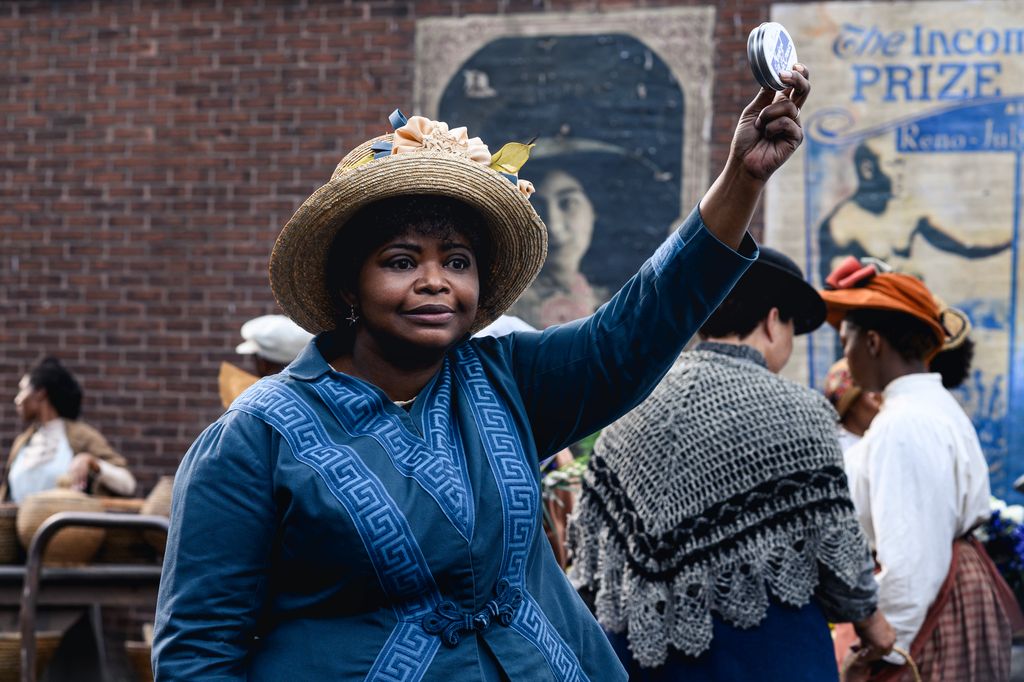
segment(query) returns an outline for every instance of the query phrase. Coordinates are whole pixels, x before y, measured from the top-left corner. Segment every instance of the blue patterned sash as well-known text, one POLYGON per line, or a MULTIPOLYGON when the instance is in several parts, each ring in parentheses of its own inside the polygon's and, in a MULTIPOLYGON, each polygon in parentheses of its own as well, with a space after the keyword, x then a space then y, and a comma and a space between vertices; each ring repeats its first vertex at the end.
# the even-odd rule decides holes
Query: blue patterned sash
POLYGON ((470 344, 464 343, 455 350, 457 379, 470 404, 501 498, 504 522, 504 533, 501 575, 511 586, 522 590, 523 600, 509 625, 536 647, 547 661, 555 679, 570 682, 587 680, 575 655, 552 625, 535 599, 525 590, 525 574, 528 555, 539 520, 539 492, 533 464, 527 459, 510 411, 490 384, 479 359, 470 344))
POLYGON ((343 374, 326 374, 313 383, 313 387, 346 432, 355 437, 364 436, 373 438, 388 455, 396 469, 404 476, 414 479, 437 503, 447 517, 467 542, 472 536, 474 517, 465 453, 452 414, 452 382, 447 359, 438 379, 431 388, 429 394, 421 397, 426 401, 424 428, 426 441, 408 429, 397 416, 387 411, 379 394, 363 383, 343 374))
POLYGON ((342 504, 354 524, 384 590, 399 616, 399 622, 379 654, 366 680, 413 682, 422 679, 441 645, 438 638, 423 631, 421 622, 441 601, 440 594, 407 520, 380 481, 351 448, 332 441, 320 419, 298 394, 277 379, 262 379, 236 400, 231 409, 246 412, 267 423, 286 440, 296 458, 312 468, 335 498, 342 504))

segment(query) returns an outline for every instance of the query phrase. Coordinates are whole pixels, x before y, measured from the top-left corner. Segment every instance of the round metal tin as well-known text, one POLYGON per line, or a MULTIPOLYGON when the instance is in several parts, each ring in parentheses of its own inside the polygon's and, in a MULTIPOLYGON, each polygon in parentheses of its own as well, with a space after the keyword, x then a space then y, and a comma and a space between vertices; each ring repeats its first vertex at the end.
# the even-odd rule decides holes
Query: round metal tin
POLYGON ((774 22, 766 22, 752 30, 748 38, 748 58, 755 79, 764 87, 779 91, 786 89, 779 76, 779 71, 790 70, 797 62, 797 55, 794 43, 790 35, 781 24, 774 22))

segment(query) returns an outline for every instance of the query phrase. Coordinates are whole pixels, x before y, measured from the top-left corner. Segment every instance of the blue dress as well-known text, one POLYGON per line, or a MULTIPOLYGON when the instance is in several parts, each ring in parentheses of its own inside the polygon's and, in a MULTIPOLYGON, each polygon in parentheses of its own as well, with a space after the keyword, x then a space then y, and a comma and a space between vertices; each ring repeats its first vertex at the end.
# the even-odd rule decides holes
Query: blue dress
POLYGON ((738 254, 708 232, 696 210, 612 300, 588 318, 540 332, 466 341, 454 348, 408 412, 394 404, 375 386, 331 369, 314 340, 286 370, 251 387, 191 446, 178 471, 155 627, 154 664, 157 680, 582 680, 622 680, 627 676, 603 633, 558 566, 541 527, 538 461, 611 422, 639 403, 652 390, 693 333, 730 290, 757 253, 748 236, 738 254))

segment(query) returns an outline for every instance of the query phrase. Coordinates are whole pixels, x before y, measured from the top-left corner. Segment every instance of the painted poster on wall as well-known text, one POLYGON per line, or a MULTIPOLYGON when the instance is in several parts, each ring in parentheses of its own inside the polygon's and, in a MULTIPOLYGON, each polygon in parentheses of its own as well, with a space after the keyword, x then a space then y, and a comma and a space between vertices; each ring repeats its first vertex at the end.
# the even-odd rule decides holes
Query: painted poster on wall
MULTIPOLYGON (((1024 148, 1024 5, 1017 2, 879 2, 773 5, 772 18, 787 26, 812 74, 813 95, 801 115, 806 135, 803 153, 771 183, 767 199, 766 240, 801 258, 816 286, 845 255, 878 257, 900 270, 920 276, 939 297, 966 312, 973 323, 974 361, 968 379, 955 391, 974 421, 991 465, 995 493, 1007 496, 1014 478, 1024 472, 1024 354, 1021 263, 1022 155, 1024 148)), ((828 328, 814 334, 791 365, 797 377, 818 385, 838 351, 836 333, 828 328)))
POLYGON ((467 128, 471 136, 479 136, 495 151, 508 140, 537 144, 519 176, 533 182, 537 191, 531 200, 548 227, 549 255, 541 275, 510 311, 538 328, 587 316, 624 284, 698 200, 707 176, 713 12, 710 8, 673 9, 594 14, 513 15, 423 20, 417 23, 415 108, 419 113, 467 128))

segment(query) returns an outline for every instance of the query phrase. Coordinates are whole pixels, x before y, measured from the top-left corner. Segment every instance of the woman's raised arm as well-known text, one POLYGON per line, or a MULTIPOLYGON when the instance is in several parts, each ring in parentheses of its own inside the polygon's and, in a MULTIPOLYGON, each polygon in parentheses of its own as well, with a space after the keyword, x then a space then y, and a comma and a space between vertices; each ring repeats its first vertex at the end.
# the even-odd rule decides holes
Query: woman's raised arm
POLYGON ((767 178, 791 156, 803 139, 797 117, 809 90, 806 69, 798 65, 795 71, 782 77, 791 89, 781 93, 762 90, 746 108, 738 121, 728 164, 698 207, 610 301, 589 317, 537 333, 515 333, 480 346, 484 352, 496 352, 510 366, 531 422, 539 454, 543 458, 610 423, 642 401, 667 371, 687 341, 717 307, 757 255, 756 246, 745 231, 767 178))

